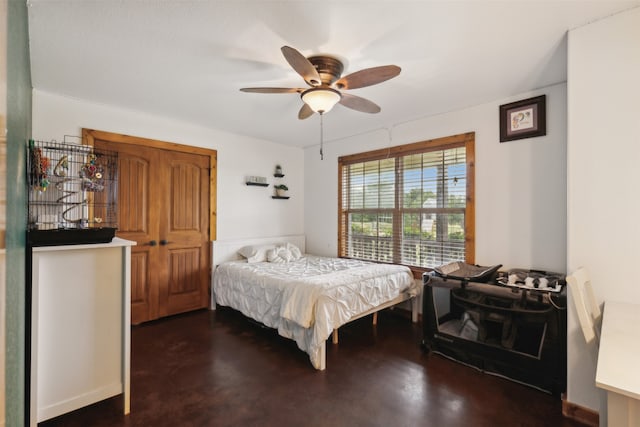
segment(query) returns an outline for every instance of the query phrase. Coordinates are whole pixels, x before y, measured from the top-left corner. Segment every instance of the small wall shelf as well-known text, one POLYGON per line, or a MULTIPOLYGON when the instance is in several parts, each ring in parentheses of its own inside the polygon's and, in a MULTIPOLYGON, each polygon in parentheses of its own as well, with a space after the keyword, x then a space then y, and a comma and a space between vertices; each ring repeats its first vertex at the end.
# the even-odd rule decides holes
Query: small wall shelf
POLYGON ((246 185, 249 186, 253 186, 268 187, 269 185, 268 183, 264 183, 250 182, 246 182, 246 185))
MULTIPOLYGON (((285 185, 280 182, 282 181, 277 181, 274 183, 275 195, 272 196, 272 199, 278 199, 285 200, 290 198, 284 195, 288 189, 285 185), (279 188, 282 187, 282 190, 279 188)), ((285 176, 280 165, 277 165, 273 174, 274 178, 279 179, 285 176)))

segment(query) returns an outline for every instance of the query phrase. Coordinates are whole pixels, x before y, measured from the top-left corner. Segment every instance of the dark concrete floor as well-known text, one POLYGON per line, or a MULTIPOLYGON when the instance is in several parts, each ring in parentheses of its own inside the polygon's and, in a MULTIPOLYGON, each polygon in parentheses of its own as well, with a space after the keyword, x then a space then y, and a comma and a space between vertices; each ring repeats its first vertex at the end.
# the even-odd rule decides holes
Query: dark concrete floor
POLYGON ((132 391, 131 414, 123 417, 121 397, 116 397, 45 422, 41 426, 396 426, 573 426, 580 425, 562 417, 560 399, 535 389, 481 372, 433 354, 427 355, 420 349, 420 328, 405 318, 389 311, 381 313, 377 327, 371 326, 371 317, 363 318, 340 329, 340 345, 327 344, 327 370, 322 372, 313 369, 306 354, 298 349, 295 343, 229 309, 221 308, 214 312, 201 311, 178 316, 134 327, 132 333, 132 391))

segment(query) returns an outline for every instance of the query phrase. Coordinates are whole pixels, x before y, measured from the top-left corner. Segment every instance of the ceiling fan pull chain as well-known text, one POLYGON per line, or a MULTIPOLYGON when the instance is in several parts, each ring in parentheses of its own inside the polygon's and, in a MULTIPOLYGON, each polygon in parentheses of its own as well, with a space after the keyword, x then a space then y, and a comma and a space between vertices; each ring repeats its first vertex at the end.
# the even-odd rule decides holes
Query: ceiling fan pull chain
POLYGON ((321 124, 320 135, 320 141, 321 143, 320 148, 320 152, 321 160, 323 160, 323 112, 320 112, 320 120, 321 124))

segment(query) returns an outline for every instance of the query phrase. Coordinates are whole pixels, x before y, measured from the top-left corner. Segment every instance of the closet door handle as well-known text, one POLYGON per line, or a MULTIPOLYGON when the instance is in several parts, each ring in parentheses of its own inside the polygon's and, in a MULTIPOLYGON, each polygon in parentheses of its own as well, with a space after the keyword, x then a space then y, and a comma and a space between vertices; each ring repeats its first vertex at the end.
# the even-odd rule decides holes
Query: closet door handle
POLYGON ((170 242, 164 239, 163 239, 161 240, 160 241, 160 245, 164 246, 170 243, 173 243, 171 242, 170 242))
POLYGON ((147 245, 152 246, 156 246, 157 244, 158 243, 154 240, 152 240, 148 242, 147 245))

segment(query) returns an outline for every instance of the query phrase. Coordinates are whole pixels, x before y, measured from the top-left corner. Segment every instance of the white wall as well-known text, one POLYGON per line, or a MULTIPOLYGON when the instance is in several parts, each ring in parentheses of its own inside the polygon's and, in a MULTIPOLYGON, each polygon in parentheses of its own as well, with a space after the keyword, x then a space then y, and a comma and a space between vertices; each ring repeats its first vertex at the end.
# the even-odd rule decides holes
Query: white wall
MULTIPOLYGON (((303 215, 304 199, 303 183, 304 155, 302 150, 267 141, 222 132, 163 117, 67 98, 34 89, 33 96, 33 139, 63 141, 64 135, 81 135, 81 127, 171 142, 217 150, 218 158, 217 191, 217 240, 251 237, 264 237, 304 233, 304 219, 303 215), (266 176, 269 183, 274 184, 273 174, 276 164, 280 164, 286 177, 281 181, 289 186, 289 200, 275 200, 271 198, 273 187, 245 186, 245 176, 251 175, 266 176)), ((79 142, 78 138, 67 138, 72 142, 79 142)))
POLYGON ((390 131, 391 141, 386 129, 325 144, 325 159, 320 161, 317 147, 305 149, 305 220, 308 252, 332 255, 337 255, 337 195, 338 183, 337 160, 339 156, 441 137, 472 131, 476 132, 476 263, 483 265, 503 264, 505 268, 520 267, 565 272, 566 262, 566 84, 557 85, 461 110, 395 125, 390 131), (499 143, 499 105, 541 94, 547 94, 547 136, 499 143))
MULTIPOLYGON (((567 270, 572 271, 581 266, 588 268, 597 298, 601 301, 614 300, 640 303, 640 287, 637 282, 638 244, 640 240, 640 200, 638 188, 640 181, 640 106, 640 7, 570 31, 568 49, 568 187, 567 270)), ((602 422, 605 410, 603 394, 595 388, 596 347, 586 347, 572 306, 568 318, 568 401, 599 411, 602 422)))

